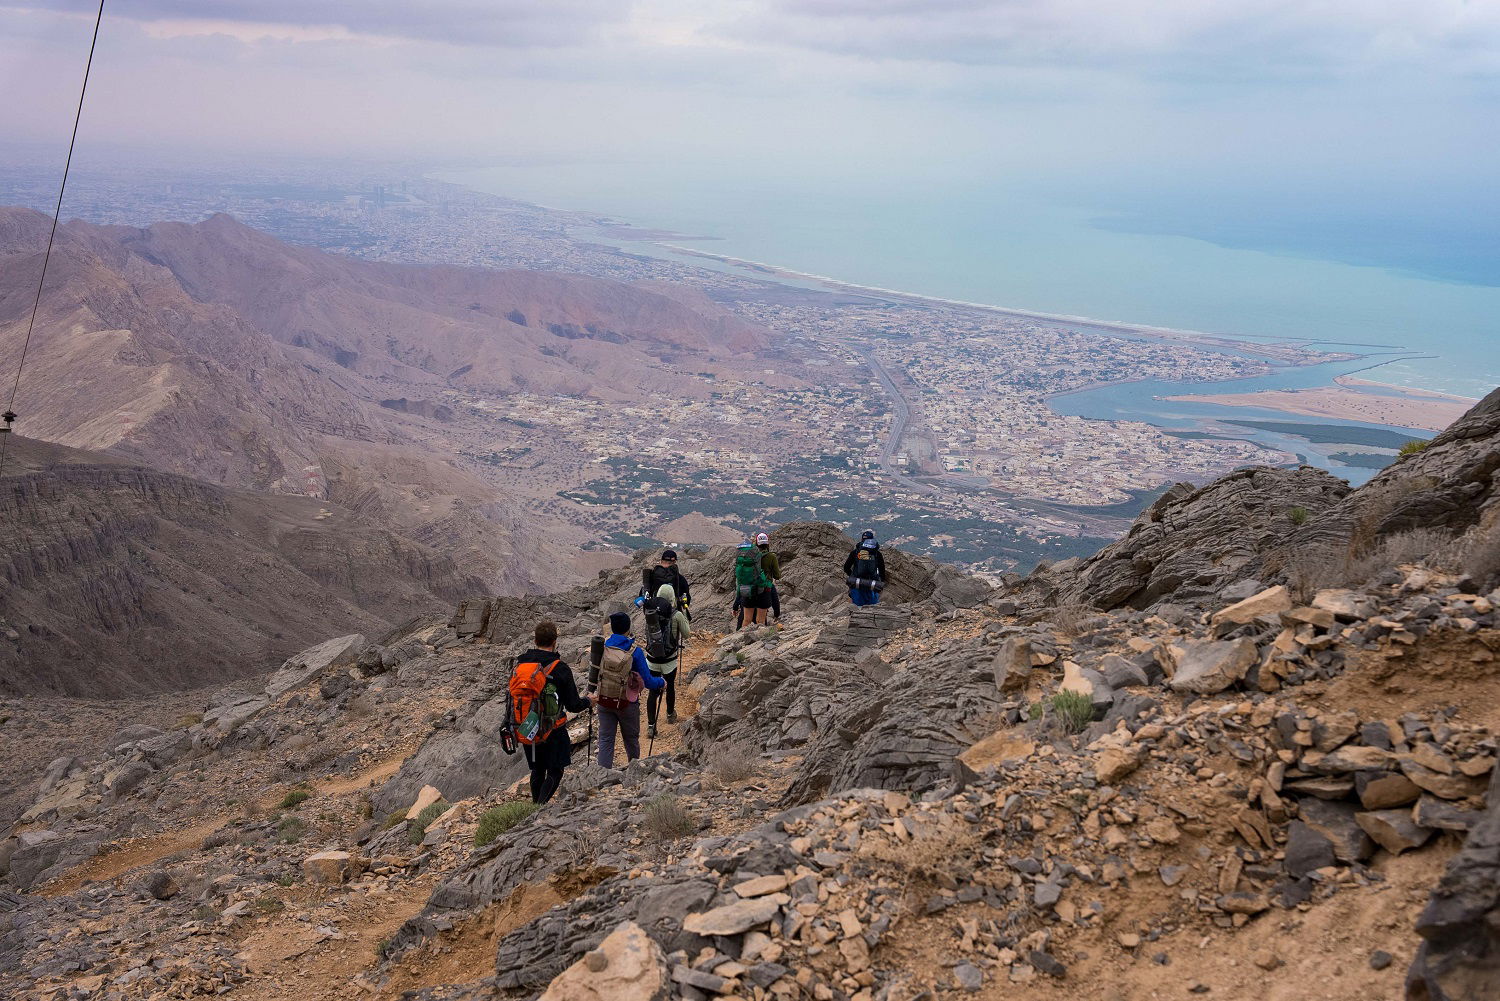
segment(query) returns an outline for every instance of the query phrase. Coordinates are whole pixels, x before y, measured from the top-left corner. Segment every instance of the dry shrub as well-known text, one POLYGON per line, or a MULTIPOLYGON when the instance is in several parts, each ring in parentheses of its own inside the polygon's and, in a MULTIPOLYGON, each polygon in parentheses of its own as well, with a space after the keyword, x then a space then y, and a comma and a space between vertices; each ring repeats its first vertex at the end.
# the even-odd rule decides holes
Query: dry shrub
POLYGON ((644 826, 649 833, 661 840, 673 840, 691 835, 698 830, 698 820, 683 807, 677 797, 665 793, 650 801, 645 807, 644 826))
POLYGON ((1351 559, 1362 559, 1383 542, 1379 527, 1408 496, 1437 486, 1437 480, 1429 476, 1415 476, 1404 479, 1395 479, 1363 488, 1360 502, 1353 516, 1349 547, 1351 559))
POLYGON ((1284 569, 1290 586, 1298 601, 1305 603, 1310 602, 1318 590, 1339 585, 1345 579, 1348 561, 1347 553, 1333 546, 1319 546, 1292 551, 1286 555, 1284 569))
POLYGON ((1473 527, 1457 542, 1455 562, 1458 568, 1481 588, 1500 581, 1500 511, 1495 511, 1480 524, 1473 527))
POLYGON ((956 823, 945 827, 922 830, 905 843, 888 837, 869 837, 862 842, 859 853, 865 857, 887 863, 902 871, 908 881, 919 880, 943 884, 952 881, 962 884, 971 881, 976 868, 982 864, 982 831, 973 824, 956 823))
POLYGON ((709 749, 705 756, 705 762, 709 771, 722 785, 727 786, 750 778, 756 774, 758 766, 758 750, 747 741, 737 741, 732 743, 716 745, 709 749))
POLYGON ((1434 559, 1450 541, 1450 535, 1432 529, 1420 528, 1390 536, 1382 541, 1381 549, 1389 565, 1420 563, 1434 564, 1434 559))
POLYGON ((1088 628, 1094 619, 1099 615, 1098 610, 1088 605, 1075 604, 1057 606, 1046 617, 1060 633, 1070 637, 1076 636, 1088 628))

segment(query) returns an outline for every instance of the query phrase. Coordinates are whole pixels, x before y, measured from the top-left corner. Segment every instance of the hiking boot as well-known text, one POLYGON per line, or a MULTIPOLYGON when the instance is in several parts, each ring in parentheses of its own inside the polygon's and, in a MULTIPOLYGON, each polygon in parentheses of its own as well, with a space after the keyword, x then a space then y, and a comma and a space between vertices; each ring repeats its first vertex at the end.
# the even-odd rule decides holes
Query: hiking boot
POLYGON ((654 739, 657 735, 657 726, 654 724, 649 724, 647 733, 648 739, 654 739))
POLYGON ((676 724, 678 721, 678 715, 674 712, 668 712, 666 719, 667 723, 672 724, 676 724))

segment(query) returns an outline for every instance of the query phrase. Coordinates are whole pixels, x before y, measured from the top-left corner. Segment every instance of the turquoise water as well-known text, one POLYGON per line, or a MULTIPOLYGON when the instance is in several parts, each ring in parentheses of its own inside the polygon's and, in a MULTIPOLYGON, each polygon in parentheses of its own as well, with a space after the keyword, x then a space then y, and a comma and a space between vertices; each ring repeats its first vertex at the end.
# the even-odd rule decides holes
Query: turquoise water
MULTIPOLYGON (((1438 280, 1393 267, 1361 266, 1336 260, 1226 246, 1170 232, 1149 232, 1137 215, 1127 226, 1081 194, 1076 202, 1002 182, 934 185, 900 184, 875 178, 742 177, 733 166, 709 168, 638 163, 573 163, 489 168, 445 173, 440 178, 494 194, 712 239, 679 243, 712 252, 862 284, 1017 308, 1254 338, 1282 338, 1354 345, 1371 352, 1402 348, 1428 357, 1406 357, 1366 373, 1366 378, 1477 397, 1500 383, 1500 285, 1438 280)), ((1177 217, 1168 229, 1192 229, 1177 217)), ((1215 220, 1204 218, 1202 231, 1213 232, 1215 220)))

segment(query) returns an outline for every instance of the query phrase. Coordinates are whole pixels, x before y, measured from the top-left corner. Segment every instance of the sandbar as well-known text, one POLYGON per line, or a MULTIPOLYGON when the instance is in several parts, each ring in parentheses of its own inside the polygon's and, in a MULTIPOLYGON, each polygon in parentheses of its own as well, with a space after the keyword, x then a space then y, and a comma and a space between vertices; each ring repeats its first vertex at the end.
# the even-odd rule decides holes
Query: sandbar
POLYGON ((1257 407, 1303 416, 1333 418, 1440 432, 1462 416, 1476 401, 1465 398, 1364 382, 1341 377, 1341 385, 1300 389, 1272 390, 1238 394, 1196 394, 1165 397, 1170 400, 1236 407, 1257 407), (1368 385, 1396 391, 1396 395, 1365 391, 1354 386, 1368 385))

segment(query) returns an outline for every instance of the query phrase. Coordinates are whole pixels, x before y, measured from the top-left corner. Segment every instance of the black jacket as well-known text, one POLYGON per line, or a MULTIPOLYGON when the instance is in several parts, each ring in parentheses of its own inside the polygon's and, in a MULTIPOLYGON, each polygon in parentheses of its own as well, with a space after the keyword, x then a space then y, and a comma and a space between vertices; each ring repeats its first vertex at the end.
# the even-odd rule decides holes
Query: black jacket
MULTIPOLYGON (((853 574, 857 559, 862 547, 862 543, 854 548, 846 559, 843 569, 846 576, 853 574)), ((885 563, 881 552, 877 544, 873 552, 878 577, 882 582, 887 580, 885 563)))
MULTIPOLYGON (((559 727, 538 745, 523 745, 528 763, 533 768, 563 769, 571 763, 571 742, 568 735, 568 727, 564 725, 559 727)), ((568 713, 579 713, 589 709, 589 703, 580 696, 571 668, 566 662, 561 662, 552 671, 550 677, 557 691, 561 707, 568 713)), ((531 648, 521 655, 518 663, 536 661, 544 666, 559 657, 559 653, 531 648)))
POLYGON ((685 606, 690 603, 690 585, 677 566, 663 567, 659 563, 643 570, 643 589, 646 597, 654 598, 662 585, 669 585, 673 587, 680 606, 685 606))

